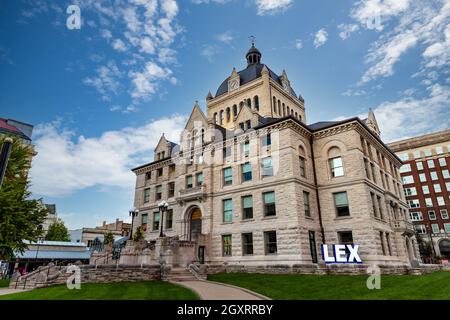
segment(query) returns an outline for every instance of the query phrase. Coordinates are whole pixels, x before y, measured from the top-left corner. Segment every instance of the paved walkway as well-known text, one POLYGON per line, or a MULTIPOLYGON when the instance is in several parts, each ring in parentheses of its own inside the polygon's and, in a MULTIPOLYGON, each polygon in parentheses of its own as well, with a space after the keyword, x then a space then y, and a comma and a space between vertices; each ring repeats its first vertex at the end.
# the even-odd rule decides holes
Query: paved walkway
POLYGON ((28 290, 14 289, 4 288, 0 288, 0 295, 4 295, 9 294, 22 292, 26 291, 30 291, 28 290))
POLYGON ((186 287, 194 291, 199 295, 201 300, 269 300, 269 298, 251 291, 249 290, 226 284, 221 284, 216 282, 206 281, 202 281, 199 280, 195 281, 173 281, 173 283, 186 287))

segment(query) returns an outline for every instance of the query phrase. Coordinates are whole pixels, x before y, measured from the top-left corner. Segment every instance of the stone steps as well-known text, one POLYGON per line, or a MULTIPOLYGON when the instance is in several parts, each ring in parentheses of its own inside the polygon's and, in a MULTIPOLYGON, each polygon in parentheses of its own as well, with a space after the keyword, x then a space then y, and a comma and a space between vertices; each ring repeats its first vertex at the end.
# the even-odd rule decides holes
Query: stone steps
POLYGON ((189 271, 183 268, 175 268, 173 269, 172 269, 170 274, 168 278, 168 280, 173 281, 194 281, 198 279, 189 271))

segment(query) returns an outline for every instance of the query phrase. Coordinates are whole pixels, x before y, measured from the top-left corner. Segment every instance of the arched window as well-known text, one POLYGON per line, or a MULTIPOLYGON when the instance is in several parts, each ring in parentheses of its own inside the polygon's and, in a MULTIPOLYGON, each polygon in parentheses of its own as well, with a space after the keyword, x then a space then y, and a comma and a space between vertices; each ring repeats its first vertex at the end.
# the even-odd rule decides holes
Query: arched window
POLYGON ((256 94, 256 96, 254 96, 254 102, 255 110, 258 111, 259 111, 259 98, 256 94))
POLYGON ((237 116, 238 112, 237 109, 237 105, 235 105, 237 104, 233 105, 232 110, 233 108, 233 122, 234 120, 237 116))
POLYGON ((294 116, 294 111, 295 110, 291 109, 291 115, 294 116))
POLYGON ((273 100, 273 106, 274 112, 276 115, 277 111, 276 99, 274 95, 273 100))
POLYGON ((202 127, 201 134, 201 142, 203 146, 205 139, 204 141, 205 135, 205 131, 202 127))
POLYGON ((287 105, 287 114, 289 117, 290 111, 290 109, 287 105))
POLYGON ((191 136, 189 133, 187 136, 187 149, 190 149, 191 147, 191 136))
POLYGON ((286 116, 286 110, 285 105, 286 104, 282 103, 282 112, 283 116, 286 116))
POLYGON ((197 135, 197 130, 194 129, 192 134, 191 137, 191 148, 193 149, 195 147, 197 135))
POLYGON ((281 103, 279 99, 278 102, 278 114, 281 116, 282 115, 281 110, 281 103))
POLYGON ((341 150, 336 146, 332 146, 328 151, 328 159, 330 172, 330 176, 333 178, 335 177, 339 177, 344 175, 343 160, 341 156, 341 150))
POLYGON ((214 124, 217 124, 217 112, 215 112, 213 118, 214 124))
POLYGON ((241 101, 239 104, 239 110, 241 110, 244 104, 245 103, 241 101))
POLYGON ((250 109, 252 105, 251 100, 249 97, 247 100, 247 104, 250 109))
POLYGON ((223 125, 225 121, 224 116, 224 112, 222 109, 220 112, 220 125, 223 125))
POLYGON ((295 118, 299 119, 298 118, 298 114, 299 113, 295 112, 295 118))
POLYGON ((302 117, 299 113, 299 120, 302 121, 302 117))
POLYGON ((230 109, 229 106, 226 110, 226 120, 228 124, 230 121, 231 114, 230 113, 230 109))

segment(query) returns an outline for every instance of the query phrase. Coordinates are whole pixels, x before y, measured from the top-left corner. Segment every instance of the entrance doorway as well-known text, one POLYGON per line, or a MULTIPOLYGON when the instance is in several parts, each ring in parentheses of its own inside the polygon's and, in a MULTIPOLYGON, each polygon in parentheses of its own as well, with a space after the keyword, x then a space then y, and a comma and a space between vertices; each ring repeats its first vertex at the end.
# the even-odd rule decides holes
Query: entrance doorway
POLYGON ((190 218, 190 239, 191 241, 195 241, 198 235, 201 234, 202 228, 202 216, 201 211, 197 206, 192 212, 190 218))
POLYGON ((198 251, 198 259, 200 264, 204 264, 205 252, 205 246, 199 246, 198 251))

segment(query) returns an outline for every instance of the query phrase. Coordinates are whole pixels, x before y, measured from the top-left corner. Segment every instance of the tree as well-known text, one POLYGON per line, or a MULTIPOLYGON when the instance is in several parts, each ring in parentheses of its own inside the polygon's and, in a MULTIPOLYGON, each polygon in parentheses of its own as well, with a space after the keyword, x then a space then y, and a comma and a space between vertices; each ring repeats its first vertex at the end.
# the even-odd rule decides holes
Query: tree
MULTIPOLYGON (((44 221, 48 213, 47 209, 42 204, 40 200, 30 199, 31 193, 29 189, 28 171, 30 167, 31 153, 30 146, 25 144, 15 137, 10 136, 13 140, 12 147, 4 179, 3 184, 0 188, 0 260, 7 260, 12 258, 16 250, 23 253, 27 246, 24 240, 36 242, 38 237, 42 235, 42 231, 39 227, 44 221)), ((0 137, 0 147, 3 143, 5 136, 0 137)))
POLYGON ((140 225, 136 230, 133 236, 133 240, 135 241, 139 241, 144 239, 144 231, 142 227, 140 225))
POLYGON ((59 219, 50 225, 44 240, 53 241, 70 241, 70 240, 67 227, 64 224, 62 220, 59 219))
POLYGON ((110 231, 108 231, 104 236, 104 245, 109 245, 114 243, 114 236, 112 232, 110 231))

